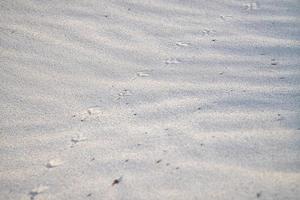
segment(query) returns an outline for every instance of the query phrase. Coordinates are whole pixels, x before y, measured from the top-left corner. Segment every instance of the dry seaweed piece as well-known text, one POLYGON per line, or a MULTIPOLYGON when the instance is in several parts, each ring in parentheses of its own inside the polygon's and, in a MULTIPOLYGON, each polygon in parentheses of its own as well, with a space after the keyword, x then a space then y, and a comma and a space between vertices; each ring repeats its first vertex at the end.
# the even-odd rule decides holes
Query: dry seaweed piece
POLYGON ((122 181, 122 177, 118 177, 120 178, 114 180, 112 184, 112 186, 113 186, 120 183, 122 181))
POLYGON ((161 162, 163 160, 160 159, 156 161, 157 164, 161 162))
POLYGON ((87 194, 87 198, 88 197, 92 196, 92 193, 88 193, 90 194, 87 194))
POLYGON ((257 198, 260 198, 262 193, 263 192, 258 192, 256 195, 257 198))

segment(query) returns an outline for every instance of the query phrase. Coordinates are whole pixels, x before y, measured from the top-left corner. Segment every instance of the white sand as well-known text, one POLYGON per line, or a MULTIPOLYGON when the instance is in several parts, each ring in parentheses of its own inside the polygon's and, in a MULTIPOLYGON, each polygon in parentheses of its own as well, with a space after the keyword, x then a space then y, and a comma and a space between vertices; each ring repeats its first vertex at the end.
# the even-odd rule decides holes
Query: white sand
POLYGON ((108 0, 59 0, 55 1, 1 0, 0 5, 0 150, 0 200, 33 199, 37 200, 118 199, 124 200, 161 199, 195 200, 236 199, 297 199, 300 195, 300 47, 300 0, 191 0, 116 1, 108 0))

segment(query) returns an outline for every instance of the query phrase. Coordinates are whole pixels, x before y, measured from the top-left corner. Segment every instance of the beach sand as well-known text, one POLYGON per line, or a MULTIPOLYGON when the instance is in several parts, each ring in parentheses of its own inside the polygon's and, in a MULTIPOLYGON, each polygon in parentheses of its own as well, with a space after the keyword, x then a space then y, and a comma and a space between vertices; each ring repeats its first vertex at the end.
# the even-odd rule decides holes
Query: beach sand
POLYGON ((181 1, 177 0, 132 1, 90 0, 55 1, 37 0, 1 0, 0 5, 0 200, 79 200, 83 199, 158 200, 227 200, 239 199, 296 200, 300 195, 300 3, 296 0, 214 0, 210 1, 200 0, 181 1))

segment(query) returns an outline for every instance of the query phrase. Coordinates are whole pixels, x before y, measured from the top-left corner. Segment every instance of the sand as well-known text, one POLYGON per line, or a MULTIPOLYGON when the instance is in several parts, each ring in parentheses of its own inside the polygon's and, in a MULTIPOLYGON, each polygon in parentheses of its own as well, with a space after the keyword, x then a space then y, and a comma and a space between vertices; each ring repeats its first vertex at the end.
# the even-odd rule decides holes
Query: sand
POLYGON ((79 200, 83 199, 158 200, 277 199, 297 199, 300 195, 300 26, 300 2, 296 0, 214 0, 210 1, 198 0, 185 1, 175 0, 132 1, 90 0, 55 1, 37 0, 1 0, 0 8, 0 199, 7 200, 79 200))

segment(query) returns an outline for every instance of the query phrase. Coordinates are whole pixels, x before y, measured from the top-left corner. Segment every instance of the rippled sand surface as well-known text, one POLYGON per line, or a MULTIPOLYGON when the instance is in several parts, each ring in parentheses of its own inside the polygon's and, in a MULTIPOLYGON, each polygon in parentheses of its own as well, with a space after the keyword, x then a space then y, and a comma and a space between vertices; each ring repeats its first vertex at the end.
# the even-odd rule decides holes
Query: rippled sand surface
POLYGON ((79 200, 83 199, 150 200, 230 200, 237 199, 296 200, 300 195, 300 5, 299 0, 210 0, 157 0, 153 1, 105 0, 59 0, 55 1, 37 0, 1 0, 0 5, 0 200, 79 200))

